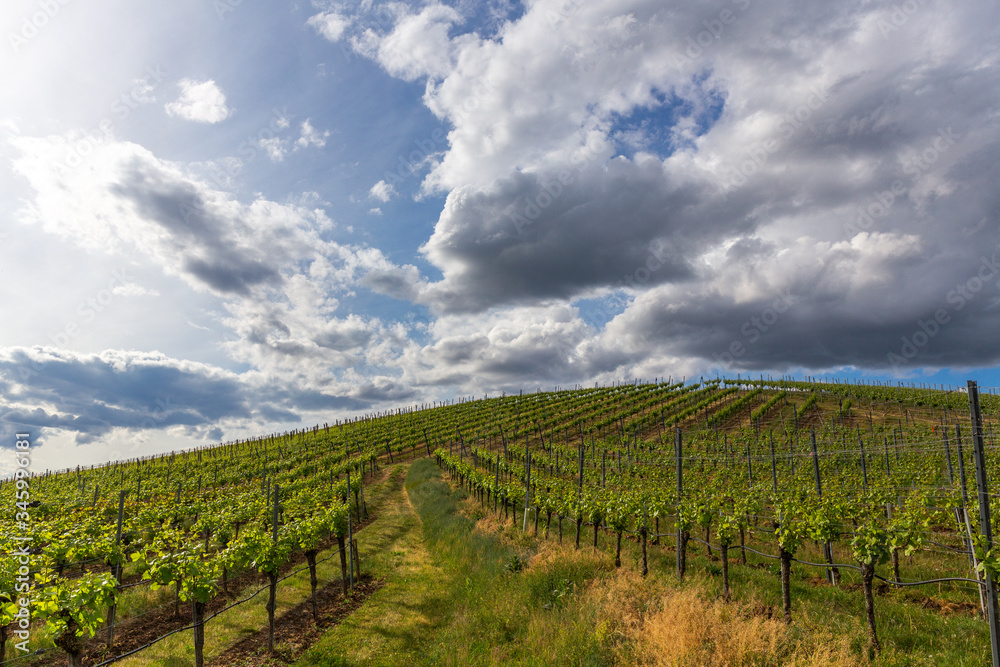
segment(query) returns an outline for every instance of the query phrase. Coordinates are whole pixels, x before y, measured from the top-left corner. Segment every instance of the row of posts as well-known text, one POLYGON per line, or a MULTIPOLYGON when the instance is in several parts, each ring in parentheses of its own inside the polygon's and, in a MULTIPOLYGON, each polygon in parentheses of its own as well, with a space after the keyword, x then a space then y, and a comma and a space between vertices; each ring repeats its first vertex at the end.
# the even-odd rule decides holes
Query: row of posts
MULTIPOLYGON (((980 529, 987 550, 992 549, 993 543, 988 486, 985 463, 983 430, 978 385, 976 381, 968 381, 968 390, 977 491, 979 495, 980 529)), ((1000 609, 998 605, 997 585, 992 574, 985 572, 985 605, 988 624, 990 629, 992 660, 993 667, 1000 667, 1000 609)), ((675 427, 675 462, 678 503, 683 496, 683 443, 681 427, 675 427)), ((529 513, 531 506, 531 453, 526 451, 526 486, 523 530, 527 531, 529 513)), ((810 441, 817 496, 822 499, 822 487, 816 438, 813 430, 810 441)), ((776 492, 778 488, 773 437, 770 441, 772 485, 776 492)), ((581 444, 579 456, 579 482, 578 495, 582 495, 584 464, 584 446, 581 444)), ((964 463, 961 456, 961 442, 959 439, 959 462, 962 479, 963 508, 968 505, 964 481, 964 463)), ((867 486, 867 466, 863 442, 861 448, 861 462, 865 488, 867 486)), ((946 434, 944 440, 949 472, 949 482, 953 479, 950 451, 946 434)), ((832 564, 832 550, 828 541, 824 546, 824 555, 832 564)), ((681 550, 677 549, 677 568, 680 573, 683 567, 681 550)), ((969 547, 974 569, 976 567, 975 556, 970 532, 969 547)), ((828 580, 833 581, 836 574, 834 568, 827 568, 828 580)), ((748 450, 748 474, 751 480, 753 474, 748 450)), ((677 544, 681 543, 681 529, 678 524, 676 535, 677 544)), ((888 470, 888 443, 886 442, 886 469, 888 470)), ((965 513, 965 523, 968 524, 968 517, 965 513)))

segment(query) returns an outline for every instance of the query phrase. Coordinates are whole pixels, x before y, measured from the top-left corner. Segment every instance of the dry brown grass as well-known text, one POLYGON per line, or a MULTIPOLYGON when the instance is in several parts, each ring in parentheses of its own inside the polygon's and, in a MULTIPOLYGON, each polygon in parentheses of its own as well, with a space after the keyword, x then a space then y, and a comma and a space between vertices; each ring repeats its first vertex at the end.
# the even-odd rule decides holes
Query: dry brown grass
POLYGON ((853 654, 847 638, 837 638, 815 629, 802 632, 800 627, 814 625, 805 621, 797 630, 770 616, 769 608, 750 601, 726 603, 718 599, 707 599, 704 586, 696 584, 683 588, 675 588, 670 584, 645 581, 635 572, 622 571, 596 583, 588 592, 589 602, 598 607, 609 624, 609 631, 615 638, 617 664, 660 666, 733 667, 784 666, 807 667, 852 667, 868 664, 864 658, 853 654))
POLYGON ((499 517, 491 512, 477 518, 478 502, 466 500, 459 505, 465 515, 476 520, 475 528, 480 532, 493 535, 502 535, 511 524, 509 519, 505 520, 501 513, 499 517))
POLYGON ((590 566, 597 570, 606 570, 613 569, 612 565, 613 561, 612 556, 605 550, 596 551, 589 547, 575 550, 571 544, 567 546, 552 542, 539 541, 528 561, 529 567, 533 570, 544 572, 560 568, 564 568, 568 565, 581 566, 590 566))
MULTIPOLYGON (((546 612, 533 611, 525 620, 534 658, 545 664, 555 664, 569 650, 564 643, 570 639, 592 641, 611 648, 610 662, 620 665, 698 667, 859 667, 871 663, 851 650, 851 637, 835 636, 823 629, 823 620, 809 618, 807 613, 798 610, 793 627, 782 622, 780 609, 772 609, 753 597, 728 604, 710 594, 711 584, 695 575, 681 588, 671 578, 651 577, 644 579, 632 568, 615 569, 608 549, 573 548, 571 535, 560 546, 555 539, 555 527, 550 540, 533 540, 510 522, 487 511, 484 515, 477 502, 468 498, 461 505, 462 512, 476 522, 475 529, 498 539, 502 544, 528 548, 527 570, 540 576, 550 573, 585 570, 595 573, 557 618, 546 612)), ((494 655, 494 664, 504 664, 504 659, 494 655)))

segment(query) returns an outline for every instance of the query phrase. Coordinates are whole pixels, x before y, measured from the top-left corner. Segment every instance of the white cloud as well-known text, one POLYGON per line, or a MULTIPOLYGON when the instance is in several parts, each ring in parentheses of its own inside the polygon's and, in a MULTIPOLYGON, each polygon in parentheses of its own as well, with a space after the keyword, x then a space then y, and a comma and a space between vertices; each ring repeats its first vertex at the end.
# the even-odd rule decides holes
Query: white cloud
MULTIPOLYGON (((922 5, 899 26, 892 24, 894 2, 765 4, 727 0, 692 3, 632 0, 453 3, 454 9, 433 0, 419 3, 324 2, 307 27, 334 43, 324 85, 337 86, 356 74, 352 48, 410 86, 441 124, 440 139, 412 124, 419 149, 420 194, 445 198, 435 225, 419 250, 432 268, 392 264, 378 249, 332 240, 352 231, 327 217, 344 195, 289 165, 297 151, 323 147, 338 126, 276 118, 270 128, 282 137, 249 144, 282 165, 274 179, 261 194, 232 195, 193 173, 235 172, 240 159, 204 156, 202 166, 171 161, 109 132, 22 138, 10 121, 0 121, 12 134, 22 219, 78 250, 125 255, 151 268, 165 309, 200 292, 198 309, 186 302, 175 317, 228 356, 197 368, 160 354, 106 350, 92 355, 26 348, 0 349, 0 408, 43 429, 50 439, 88 431, 110 444, 127 441, 155 411, 155 387, 166 387, 176 408, 151 428, 178 439, 230 433, 413 395, 520 388, 636 376, 695 374, 732 359, 728 371, 843 365, 876 368, 939 309, 949 318, 918 357, 929 366, 984 364, 1000 359, 996 279, 984 282, 999 242, 1000 48, 992 37, 997 9, 982 4, 922 5), (370 315, 366 289, 407 301, 370 315), (984 288, 974 299, 951 294, 974 279, 984 288), (323 193, 270 192, 294 182, 323 193), (40 362, 47 377, 21 381, 40 362)), ((219 122, 232 114, 216 83, 187 81, 167 112, 201 122, 219 122)), ((348 199, 348 216, 375 215, 405 187, 390 176, 348 199)), ((336 163, 352 176, 382 172, 384 166, 350 154, 336 163)), ((143 119, 138 114, 116 134, 136 138, 143 119)), ((135 105, 151 101, 153 92, 140 85, 132 95, 135 105)), ((115 293, 139 297, 156 293, 137 285, 115 293)), ((295 100, 314 110, 323 90, 295 100)), ((408 235, 391 243, 394 255, 405 256, 408 235)), ((231 122, 231 150, 247 135, 231 122)), ((64 437, 57 454, 66 456, 76 438, 64 437)), ((362 234, 394 223, 372 220, 362 234)))
POLYGON ((112 294, 120 296, 159 296, 159 292, 157 290, 144 287, 135 283, 130 282, 123 285, 117 285, 111 290, 112 294))
POLYGON ((351 21, 342 15, 334 11, 328 11, 313 16, 308 19, 307 24, 311 26, 324 37, 332 42, 337 42, 342 38, 345 32, 351 25, 351 21))
POLYGON ((330 131, 318 132, 310 123, 308 118, 301 125, 301 133, 299 138, 296 142, 297 148, 305 148, 311 145, 318 147, 324 147, 327 139, 330 135, 330 131))
POLYGON ((458 385, 462 391, 476 392, 526 388, 578 378, 590 373, 589 363, 578 354, 579 346, 593 333, 581 319, 576 309, 565 305, 550 305, 494 310, 484 314, 441 317, 430 323, 428 330, 433 340, 424 347, 410 342, 397 363, 403 370, 403 381, 413 386, 437 386, 458 385))
POLYGON ((74 137, 56 136, 43 138, 17 137, 12 142, 21 153, 14 166, 35 191, 35 200, 22 210, 22 220, 96 252, 140 255, 197 291, 217 295, 230 315, 223 321, 237 336, 224 347, 232 358, 281 377, 300 377, 305 386, 320 386, 336 377, 337 369, 365 363, 366 349, 350 341, 370 340, 387 335, 379 319, 337 318, 340 297, 351 295, 362 277, 371 271, 384 272, 393 268, 378 250, 323 240, 334 224, 322 210, 292 203, 278 203, 260 197, 246 204, 190 175, 181 165, 160 159, 136 144, 107 140, 95 143, 85 166, 63 170, 57 164, 74 137))
POLYGON ((460 44, 477 41, 473 35, 460 36, 452 40, 448 34, 451 27, 464 21, 462 15, 456 10, 441 4, 432 4, 425 7, 417 14, 401 14, 391 32, 381 35, 370 29, 352 40, 352 47, 376 60, 391 74, 410 81, 426 76, 437 78, 446 76, 451 72, 460 44))
POLYGON ((274 137, 258 139, 258 146, 263 149, 272 162, 282 162, 288 151, 288 141, 276 136, 274 137))
MULTIPOLYGON (((93 355, 45 347, 0 347, 0 412, 4 413, 0 436, 6 439, 19 430, 30 430, 34 437, 33 462, 37 469, 47 467, 55 469, 81 462, 124 459, 173 448, 179 449, 262 432, 279 424, 299 425, 325 419, 332 410, 359 410, 377 401, 406 399, 413 394, 391 377, 376 374, 363 379, 349 372, 343 380, 331 380, 318 388, 305 386, 300 378, 290 374, 275 376, 255 370, 237 373, 213 365, 172 358, 157 352, 106 350, 93 355)), ((364 322, 350 318, 342 323, 325 327, 327 344, 353 350, 369 339, 364 322)), ((0 475, 10 470, 0 465, 0 475)))
MULTIPOLYGON (((422 303, 438 314, 503 312, 622 290, 636 300, 607 327, 628 344, 610 334, 588 345, 593 374, 676 363, 688 369, 714 362, 713 354, 741 336, 741 325, 767 308, 769 289, 792 289, 804 305, 739 361, 749 367, 859 363, 884 368, 886 355, 982 263, 978 254, 954 228, 978 231, 977 247, 997 248, 1000 236, 993 222, 999 201, 991 184, 1000 147, 1000 127, 992 110, 1000 103, 1000 51, 985 33, 989 11, 923 6, 896 26, 888 1, 849 5, 808 3, 780 9, 739 2, 687 3, 537 0, 493 38, 453 33, 462 21, 448 9, 432 3, 415 14, 400 8, 392 29, 370 28, 351 40, 354 48, 403 81, 426 79, 424 103, 450 127, 447 150, 433 159, 421 191, 447 197, 434 230, 420 250, 444 275, 437 283, 415 277, 411 266, 369 272, 364 281, 378 292, 422 303), (767 283, 733 271, 749 261, 767 283)), ((998 346, 977 333, 997 326, 988 299, 951 314, 964 322, 938 335, 928 361, 999 358, 998 346)))
POLYGON ((384 180, 380 180, 376 184, 372 186, 369 192, 369 196, 383 202, 387 202, 397 194, 395 187, 384 180))
POLYGON ((165 105, 166 112, 170 115, 193 121, 212 124, 221 122, 231 115, 232 110, 226 106, 226 96, 213 80, 209 80, 200 82, 189 79, 182 79, 178 84, 182 92, 178 99, 165 105))
MULTIPOLYGON (((329 131, 319 132, 311 124, 308 118, 300 124, 300 136, 293 144, 291 139, 287 139, 277 136, 258 139, 256 143, 268 156, 272 162, 283 162, 290 150, 295 151, 313 146, 322 148, 326 145, 326 140, 330 135, 329 131)), ((289 127, 289 120, 281 118, 276 121, 277 126, 282 129, 289 127)))

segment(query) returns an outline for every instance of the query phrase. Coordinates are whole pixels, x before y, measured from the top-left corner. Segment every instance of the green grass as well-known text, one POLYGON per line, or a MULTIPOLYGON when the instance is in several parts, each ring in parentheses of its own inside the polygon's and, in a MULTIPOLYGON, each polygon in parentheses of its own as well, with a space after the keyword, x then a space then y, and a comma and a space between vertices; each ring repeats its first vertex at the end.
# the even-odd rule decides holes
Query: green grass
POLYGON ((302 665, 366 665, 609 664, 601 641, 597 639, 591 611, 571 602, 587 581, 610 566, 606 560, 569 561, 553 568, 518 570, 506 567, 515 559, 530 559, 534 541, 527 537, 515 542, 474 530, 476 523, 458 510, 462 492, 452 492, 431 460, 418 460, 411 465, 405 483, 406 497, 400 500, 398 515, 387 508, 380 513, 379 528, 362 537, 362 549, 377 554, 369 558, 369 569, 388 581, 353 617, 325 635, 297 664, 302 665))
POLYGON ((408 500, 402 481, 408 469, 402 465, 393 467, 390 478, 391 491, 376 508, 379 519, 359 534, 359 553, 366 572, 386 581, 385 585, 370 597, 363 606, 321 638, 296 664, 303 665, 399 665, 419 663, 440 629, 447 623, 453 610, 449 593, 453 579, 433 561, 424 545, 420 519, 408 500))
MULTIPOLYGON (((615 616, 615 601, 601 600, 619 587, 633 597, 620 599, 621 609, 642 618, 646 610, 655 609, 660 596, 694 588, 708 602, 721 597, 720 563, 705 556, 703 545, 692 544, 689 553, 689 582, 676 584, 673 550, 650 546, 650 578, 638 580, 639 550, 635 543, 624 544, 622 571, 616 573, 612 564, 612 537, 602 533, 598 550, 588 546, 572 551, 572 528, 566 523, 565 548, 554 547, 556 526, 548 543, 520 532, 520 519, 502 522, 443 480, 432 461, 422 460, 411 465, 397 508, 379 512, 387 522, 363 537, 363 553, 371 552, 369 569, 389 582, 344 624, 328 633, 298 664, 307 665, 470 665, 629 664, 638 654, 637 641, 615 616), (476 519, 483 518, 483 530, 476 530, 476 519)), ((884 650, 871 665, 979 665, 989 663, 989 637, 984 621, 966 614, 946 615, 905 600, 914 593, 892 591, 876 600, 877 621, 884 650)), ((814 648, 835 640, 846 641, 858 662, 866 662, 863 597, 859 591, 814 584, 814 569, 795 565, 793 580, 793 624, 786 634, 788 642, 814 648)), ((734 564, 739 552, 732 550, 731 583, 738 603, 772 606, 780 616, 780 590, 776 564, 752 557, 765 567, 747 567, 734 564)), ((931 572, 919 557, 911 564, 904 558, 903 575, 908 578, 931 572)), ((962 596, 925 588, 922 593, 943 599, 962 596)), ((801 554, 812 556, 810 544, 801 554)))

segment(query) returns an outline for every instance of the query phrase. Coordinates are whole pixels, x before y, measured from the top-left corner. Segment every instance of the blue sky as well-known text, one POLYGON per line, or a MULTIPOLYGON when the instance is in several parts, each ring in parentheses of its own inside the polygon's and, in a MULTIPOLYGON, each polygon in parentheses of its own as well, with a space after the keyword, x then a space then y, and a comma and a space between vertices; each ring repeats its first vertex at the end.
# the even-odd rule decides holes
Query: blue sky
POLYGON ((28 429, 36 436, 36 469, 90 463, 311 425, 363 412, 463 395, 631 378, 766 374, 999 385, 1000 266, 998 18, 994 7, 881 2, 794 2, 775 8, 745 0, 675 3, 660 0, 256 3, 234 0, 139 3, 110 0, 11 0, 0 9, 0 66, 5 92, 0 103, 0 439, 28 429))

